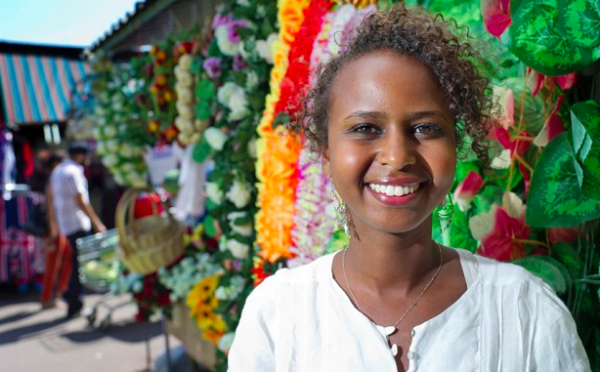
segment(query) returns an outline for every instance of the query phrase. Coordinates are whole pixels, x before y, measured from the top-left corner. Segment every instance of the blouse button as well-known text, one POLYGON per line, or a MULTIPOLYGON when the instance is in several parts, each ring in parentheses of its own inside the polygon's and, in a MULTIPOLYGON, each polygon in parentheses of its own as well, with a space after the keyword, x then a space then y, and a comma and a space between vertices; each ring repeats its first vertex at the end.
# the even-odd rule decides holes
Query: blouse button
POLYGON ((411 337, 414 337, 416 334, 416 332, 413 328, 411 331, 411 337))
POLYGON ((416 355, 415 352, 411 351, 410 350, 407 354, 408 359, 415 359, 416 355))

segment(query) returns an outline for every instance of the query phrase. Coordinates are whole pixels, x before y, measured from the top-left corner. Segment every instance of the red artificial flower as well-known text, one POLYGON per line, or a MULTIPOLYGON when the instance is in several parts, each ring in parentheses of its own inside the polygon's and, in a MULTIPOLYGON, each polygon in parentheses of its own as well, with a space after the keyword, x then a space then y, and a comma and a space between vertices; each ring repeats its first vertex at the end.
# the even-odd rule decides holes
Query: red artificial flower
POLYGON ((572 88, 577 80, 577 76, 576 72, 568 74, 559 76, 547 76, 540 73, 530 68, 527 68, 528 80, 528 84, 534 98, 544 86, 550 90, 550 91, 554 91, 556 87, 556 83, 564 91, 572 88))
POLYGON ((559 242, 571 243, 575 241, 579 237, 581 233, 581 229, 577 227, 560 227, 556 228, 548 228, 548 240, 551 245, 555 244, 559 242))
POLYGON ((454 192, 454 198, 460 210, 465 211, 467 210, 469 205, 474 198, 476 194, 480 191, 483 186, 484 182, 483 178, 475 171, 471 170, 467 175, 463 181, 457 186, 454 192))
POLYGON ((563 103, 564 99, 564 95, 561 95, 558 100, 551 114, 546 120, 542 129, 535 138, 533 142, 537 147, 544 147, 553 139, 560 134, 565 131, 564 124, 562 118, 558 114, 558 112, 563 103))
POLYGON ((510 14, 510 0, 481 0, 481 13, 483 17, 483 21, 486 29, 490 34, 499 39, 508 27, 513 23, 510 14))
POLYGON ((521 258, 525 256, 525 242, 529 237, 530 229, 525 223, 525 207, 522 201, 516 194, 510 192, 505 194, 503 201, 503 208, 494 204, 489 212, 480 214, 470 218, 469 225, 473 237, 481 242, 478 253, 484 256, 507 262, 521 258))

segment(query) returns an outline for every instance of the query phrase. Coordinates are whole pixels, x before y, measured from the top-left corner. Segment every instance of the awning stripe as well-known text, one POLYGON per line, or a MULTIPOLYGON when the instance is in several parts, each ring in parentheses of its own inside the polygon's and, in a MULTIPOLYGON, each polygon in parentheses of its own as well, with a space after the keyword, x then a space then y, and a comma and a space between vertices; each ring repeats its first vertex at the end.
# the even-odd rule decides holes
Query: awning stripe
MULTIPOLYGON (((54 70, 52 66, 48 57, 42 57, 41 60, 44 70, 50 72, 46 74, 48 86, 56 88, 56 82, 54 76, 54 70)), ((61 112, 60 107, 62 107, 59 100, 58 93, 58 89, 49 89, 51 105, 53 112, 58 116, 61 112)), ((63 120, 59 118, 61 121, 63 120)))
POLYGON ((51 58, 50 63, 52 67, 52 75, 54 76, 56 83, 56 87, 55 91, 57 92, 59 99, 59 103, 62 108, 67 104, 68 100, 64 93, 65 91, 66 81, 61 77, 62 73, 61 75, 62 68, 59 68, 57 58, 51 58))
MULTIPOLYGON (((27 92, 30 98, 31 102, 43 102, 43 97, 40 90, 40 84, 37 78, 35 67, 31 64, 32 60, 27 56, 22 55, 21 60, 22 64, 25 74, 24 74, 28 89, 27 88, 27 92)), ((46 112, 43 109, 44 105, 36 105, 31 105, 32 117, 34 122, 40 122, 42 117, 48 117, 46 112)))
POLYGON ((25 56, 22 55, 18 56, 14 56, 13 60, 16 71, 21 80, 21 84, 20 88, 22 89, 21 95, 24 105, 28 106, 29 110, 28 114, 32 122, 38 122, 40 116, 39 111, 35 103, 38 100, 35 93, 37 87, 33 87, 30 70, 25 56))
POLYGON ((54 109, 52 100, 50 92, 50 87, 48 79, 44 67, 42 63, 42 57, 37 57, 29 56, 29 58, 33 59, 35 63, 37 70, 37 75, 39 83, 41 93, 42 93, 45 104, 40 107, 45 108, 46 112, 46 117, 53 117, 58 118, 58 116, 54 109))
MULTIPOLYGON (((13 85, 10 81, 10 75, 8 71, 8 65, 7 60, 5 55, 0 55, 0 82, 2 85, 1 90, 2 88, 1 94, 5 97, 12 95, 11 88, 13 85)), ((6 102, 2 102, 2 107, 9 118, 15 116, 15 106, 6 104, 6 102)))
POLYGON ((53 122, 66 120, 70 103, 71 91, 74 87, 75 83, 83 79, 89 71, 89 66, 81 61, 62 57, 0 53, 0 92, 4 101, 2 106, 5 112, 5 117, 8 121, 19 124, 53 122))

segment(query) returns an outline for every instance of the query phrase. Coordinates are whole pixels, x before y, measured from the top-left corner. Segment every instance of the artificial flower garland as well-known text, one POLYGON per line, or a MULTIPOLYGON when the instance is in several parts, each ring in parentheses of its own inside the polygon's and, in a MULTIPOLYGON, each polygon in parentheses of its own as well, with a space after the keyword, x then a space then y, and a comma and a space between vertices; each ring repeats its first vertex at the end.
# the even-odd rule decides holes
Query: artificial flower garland
POLYGON ((259 254, 263 259, 274 262, 280 258, 290 256, 289 247, 292 244, 290 230, 293 225, 293 205, 295 198, 295 189, 296 179, 294 170, 301 147, 297 140, 287 130, 280 126, 273 129, 277 106, 280 101, 282 83, 288 70, 289 62, 288 56, 304 21, 304 13, 311 3, 310 0, 278 0, 278 18, 280 26, 280 43, 275 43, 274 60, 275 64, 271 72, 270 83, 270 93, 267 97, 262 119, 258 127, 258 132, 261 137, 257 142, 257 176, 260 182, 258 187, 259 191, 258 202, 260 210, 256 217, 257 242, 261 250, 259 254))

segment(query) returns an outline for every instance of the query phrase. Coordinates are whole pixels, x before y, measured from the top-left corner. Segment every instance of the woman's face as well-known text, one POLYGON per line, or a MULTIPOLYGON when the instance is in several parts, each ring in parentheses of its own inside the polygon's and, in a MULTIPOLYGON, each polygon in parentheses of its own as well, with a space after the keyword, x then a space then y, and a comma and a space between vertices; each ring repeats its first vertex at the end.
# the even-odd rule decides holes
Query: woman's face
POLYGON ((334 80, 330 97, 328 136, 328 147, 324 154, 324 170, 331 176, 337 190, 348 206, 353 223, 359 234, 367 228, 389 233, 402 233, 414 230, 426 221, 436 206, 442 203, 452 184, 456 161, 456 144, 453 115, 449 108, 449 101, 439 85, 433 73, 416 59, 384 51, 376 51, 362 56, 343 67, 334 80))

